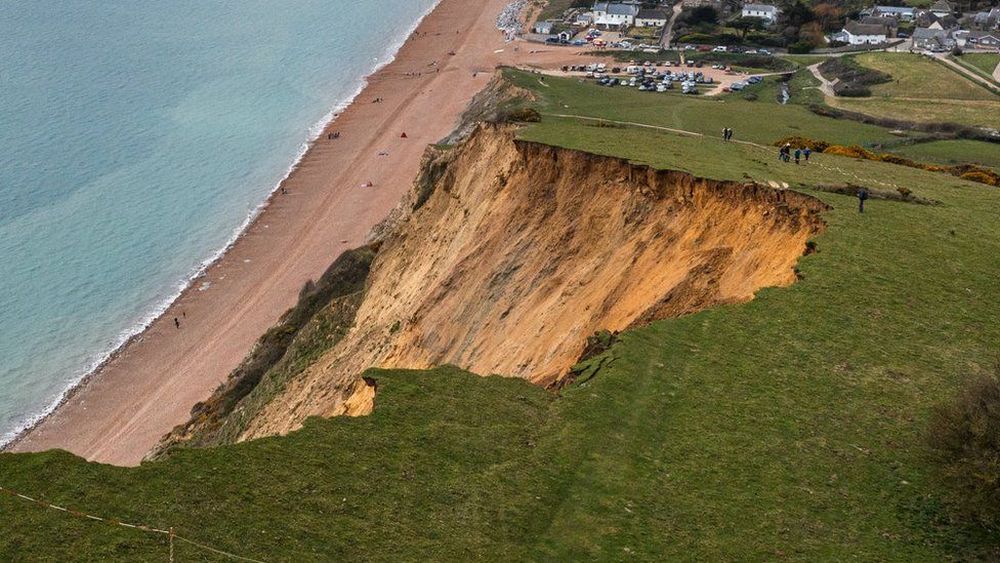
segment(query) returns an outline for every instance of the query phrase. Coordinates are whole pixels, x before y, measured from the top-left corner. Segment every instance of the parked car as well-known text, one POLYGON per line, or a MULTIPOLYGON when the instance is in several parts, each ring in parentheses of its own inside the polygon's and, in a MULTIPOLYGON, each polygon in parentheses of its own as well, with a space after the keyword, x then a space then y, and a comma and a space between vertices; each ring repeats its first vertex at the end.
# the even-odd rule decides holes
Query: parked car
POLYGON ((717 52, 722 53, 727 52, 727 47, 725 46, 717 46, 711 50, 713 51, 711 52, 717 52))

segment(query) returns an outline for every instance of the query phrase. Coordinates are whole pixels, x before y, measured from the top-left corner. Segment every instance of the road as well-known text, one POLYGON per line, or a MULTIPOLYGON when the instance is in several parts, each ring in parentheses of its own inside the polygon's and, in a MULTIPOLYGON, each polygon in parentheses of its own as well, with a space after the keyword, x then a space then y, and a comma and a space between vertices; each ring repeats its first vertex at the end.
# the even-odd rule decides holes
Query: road
POLYGON ((683 8, 681 0, 677 0, 676 4, 672 7, 672 14, 664 32, 662 37, 661 44, 664 49, 669 49, 671 45, 675 23, 683 8))

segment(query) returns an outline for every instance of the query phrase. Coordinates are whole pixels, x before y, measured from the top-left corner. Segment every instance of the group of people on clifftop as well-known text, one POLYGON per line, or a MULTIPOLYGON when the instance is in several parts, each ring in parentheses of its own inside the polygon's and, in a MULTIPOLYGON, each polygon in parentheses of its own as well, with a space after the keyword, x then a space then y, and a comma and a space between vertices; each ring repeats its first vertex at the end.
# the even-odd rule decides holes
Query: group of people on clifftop
POLYGON ((786 162, 790 162, 793 157, 796 164, 800 164, 804 157, 805 162, 809 162, 812 151, 809 147, 800 148, 796 148, 793 150, 790 143, 787 143, 779 149, 779 160, 786 162))

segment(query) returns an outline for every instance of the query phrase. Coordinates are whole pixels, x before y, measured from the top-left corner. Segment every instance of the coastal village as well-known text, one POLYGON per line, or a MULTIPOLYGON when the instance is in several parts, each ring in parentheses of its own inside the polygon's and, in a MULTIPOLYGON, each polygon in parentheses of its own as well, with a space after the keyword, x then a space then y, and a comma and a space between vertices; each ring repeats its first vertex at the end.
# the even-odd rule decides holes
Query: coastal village
POLYGON ((681 0, 676 3, 627 0, 619 2, 595 2, 590 6, 568 8, 559 14, 535 21, 527 39, 550 44, 650 51, 671 47, 684 50, 716 50, 741 53, 839 53, 855 51, 860 47, 867 49, 892 49, 912 52, 943 53, 957 49, 973 51, 996 52, 1000 49, 1000 6, 962 12, 959 5, 945 0, 938 0, 926 7, 874 5, 853 11, 830 4, 819 3, 810 7, 800 2, 773 4, 719 0, 681 0))

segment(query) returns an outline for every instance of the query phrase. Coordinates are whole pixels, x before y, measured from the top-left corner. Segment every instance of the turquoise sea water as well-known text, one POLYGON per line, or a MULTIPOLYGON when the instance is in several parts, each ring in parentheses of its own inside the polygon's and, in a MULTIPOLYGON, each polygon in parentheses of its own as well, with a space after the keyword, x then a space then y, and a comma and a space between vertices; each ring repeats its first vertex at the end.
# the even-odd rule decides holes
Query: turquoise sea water
POLYGON ((365 76, 388 59, 437 0, 211 0, 134 3, 73 0, 0 1, 0 444, 51 406, 101 359, 155 316, 203 265, 228 244, 301 154, 305 144, 335 108, 357 94, 365 76))

